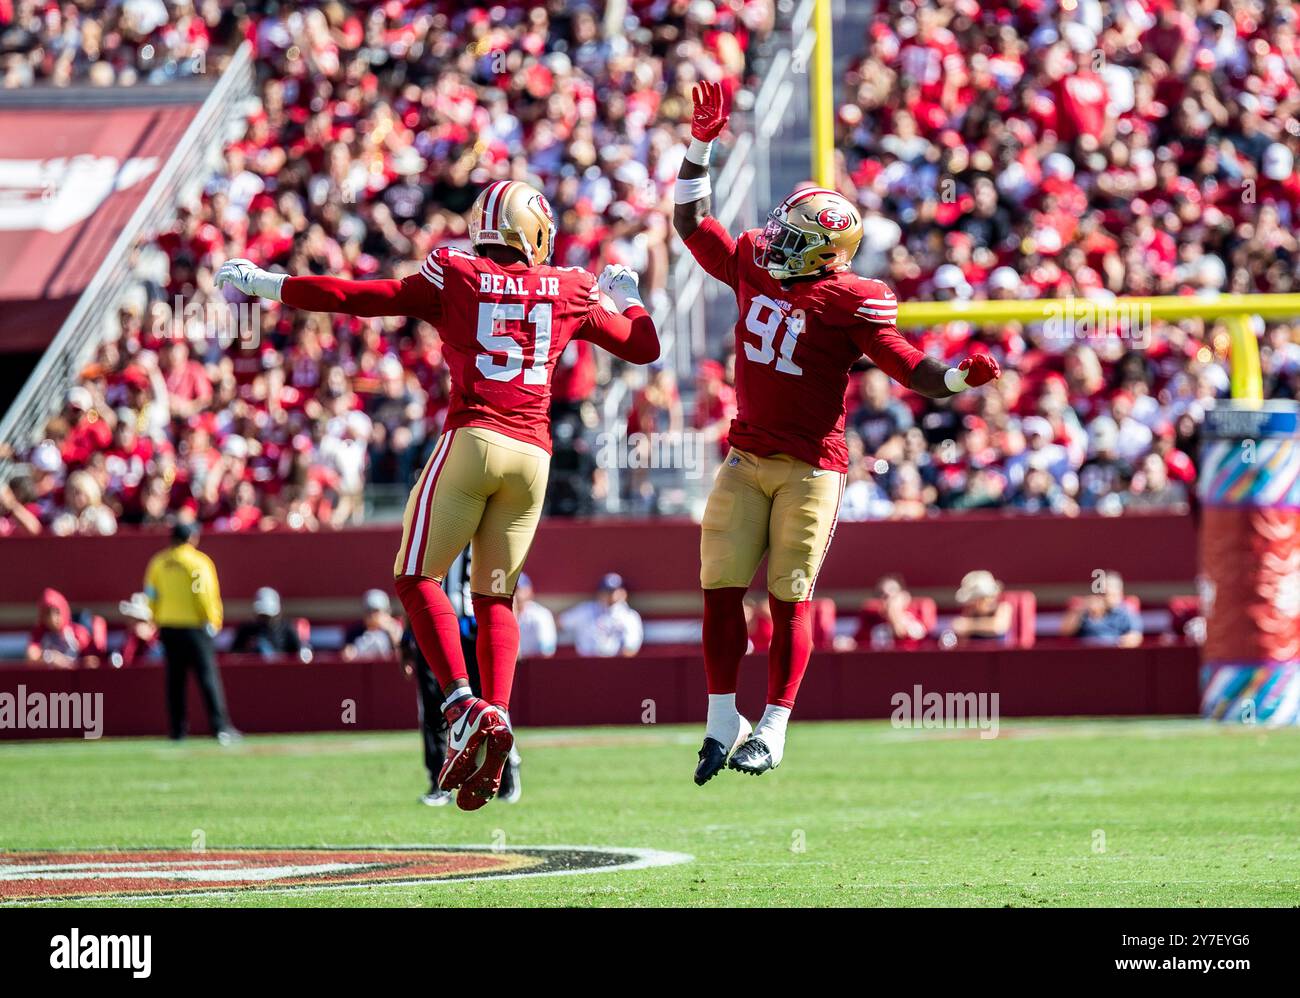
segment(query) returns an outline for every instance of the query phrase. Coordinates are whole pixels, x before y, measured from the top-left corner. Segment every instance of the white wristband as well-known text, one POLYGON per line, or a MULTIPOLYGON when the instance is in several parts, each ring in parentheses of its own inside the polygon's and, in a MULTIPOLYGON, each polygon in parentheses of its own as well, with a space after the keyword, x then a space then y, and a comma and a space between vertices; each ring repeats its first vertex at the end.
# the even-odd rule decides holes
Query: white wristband
POLYGON ((685 154, 685 159, 698 165, 707 167, 710 161, 711 151, 713 144, 712 140, 706 142, 698 139, 693 138, 685 154))
POLYGON ((711 184, 710 179, 707 175, 702 177, 686 179, 678 178, 674 185, 674 203, 679 204, 689 204, 711 195, 711 184))
POLYGON ((284 274, 275 274, 260 270, 252 279, 251 284, 253 294, 260 298, 277 301, 281 301, 281 292, 282 286, 288 275, 284 274))
POLYGON ((945 371, 944 378, 945 385, 951 393, 956 394, 967 388, 967 381, 966 372, 957 368, 950 368, 945 371))

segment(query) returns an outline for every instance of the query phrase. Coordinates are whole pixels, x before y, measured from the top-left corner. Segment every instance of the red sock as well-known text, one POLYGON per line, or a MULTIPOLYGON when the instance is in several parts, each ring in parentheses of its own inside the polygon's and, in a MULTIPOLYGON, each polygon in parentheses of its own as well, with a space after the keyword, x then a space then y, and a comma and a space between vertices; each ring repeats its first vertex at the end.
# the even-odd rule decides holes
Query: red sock
POLYGON ((811 602, 807 601, 795 603, 782 601, 769 594, 769 602, 774 628, 773 638, 769 653, 769 671, 767 703, 792 708, 809 661, 813 646, 811 602))
POLYGON ((478 629, 476 649, 484 699, 504 710, 508 710, 520 642, 518 622, 513 610, 513 597, 507 596, 473 594, 472 598, 478 629))
POLYGON ((416 642, 443 690, 457 680, 467 680, 467 672, 461 645, 459 620, 447 596, 437 581, 423 576, 398 576, 395 581, 395 588, 408 617, 416 642))
POLYGON ((745 619, 743 601, 746 589, 740 587, 704 589, 703 646, 708 689, 709 694, 722 694, 735 693, 740 662, 748 647, 748 634, 745 619))

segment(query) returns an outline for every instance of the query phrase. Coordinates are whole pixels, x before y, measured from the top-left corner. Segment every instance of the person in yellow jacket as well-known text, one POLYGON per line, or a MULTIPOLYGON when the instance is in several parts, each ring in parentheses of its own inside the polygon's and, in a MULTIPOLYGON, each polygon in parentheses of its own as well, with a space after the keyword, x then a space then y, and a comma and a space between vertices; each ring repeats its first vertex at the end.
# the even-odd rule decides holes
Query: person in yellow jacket
POLYGON ((193 523, 177 522, 173 528, 170 545, 151 559, 146 569, 144 589, 164 649, 170 738, 180 741, 187 733, 186 679, 190 670, 195 673, 214 735, 224 745, 239 737, 229 720, 215 657, 215 638, 223 623, 223 609, 215 564, 197 548, 198 530, 193 523))

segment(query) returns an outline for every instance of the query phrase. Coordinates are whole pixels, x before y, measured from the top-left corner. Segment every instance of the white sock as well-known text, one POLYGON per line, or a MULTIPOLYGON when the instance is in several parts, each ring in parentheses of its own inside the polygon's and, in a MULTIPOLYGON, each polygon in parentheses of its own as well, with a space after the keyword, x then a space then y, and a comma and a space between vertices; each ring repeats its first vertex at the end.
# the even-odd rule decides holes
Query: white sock
POLYGON ((735 693, 728 694, 709 694, 706 727, 706 737, 715 739, 730 751, 739 732, 740 724, 740 716, 737 710, 735 693))
POLYGON ((791 712, 790 708, 772 704, 768 704, 754 731, 754 736, 762 739, 771 752, 774 764, 779 763, 782 758, 787 726, 791 712))
POLYGON ((442 705, 442 709, 444 713, 452 706, 463 699, 472 696, 472 690, 467 686, 456 688, 447 698, 442 705))

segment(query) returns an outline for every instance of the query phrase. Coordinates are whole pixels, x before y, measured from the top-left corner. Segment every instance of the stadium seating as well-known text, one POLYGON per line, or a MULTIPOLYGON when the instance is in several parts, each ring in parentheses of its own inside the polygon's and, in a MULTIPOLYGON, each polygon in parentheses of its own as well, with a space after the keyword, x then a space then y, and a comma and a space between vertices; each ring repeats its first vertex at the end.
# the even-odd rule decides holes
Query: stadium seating
MULTIPOLYGON (((195 71, 196 57, 249 38, 255 43, 263 100, 202 195, 141 257, 158 277, 84 378, 94 423, 135 423, 139 439, 87 441, 68 412, 47 429, 53 445, 26 453, 31 471, 0 499, 0 532, 100 532, 189 508, 213 530, 312 529, 356 522, 368 497, 397 501, 438 433, 446 387, 436 332, 396 323, 332 321, 268 311, 264 341, 251 349, 172 346, 171 297, 206 298, 214 265, 235 252, 290 269, 363 276, 406 273, 432 245, 461 240, 467 201, 485 180, 511 171, 539 178, 561 211, 559 261, 594 268, 615 259, 640 269, 651 302, 666 294, 669 187, 693 78, 721 78, 732 97, 753 84, 774 8, 765 0, 631 6, 635 31, 612 39, 589 11, 511 3, 435 17, 416 4, 388 4, 370 14, 387 46, 385 65, 357 85, 349 75, 367 35, 361 17, 344 5, 304 3, 268 16, 140 4, 93 15, 73 4, 40 17, 27 5, 7 32, 31 54, 5 57, 5 84, 163 83, 195 71), (66 484, 82 468, 97 485, 70 505, 66 484), (685 39, 665 58, 665 39, 685 39)), ((897 0, 881 6, 846 73, 836 144, 846 153, 841 184, 866 210, 869 236, 859 266, 887 277, 904 301, 1295 289, 1300 180, 1285 123, 1295 117, 1300 90, 1284 67, 1296 59, 1292 8, 1253 21, 1226 3, 1204 4, 1197 18, 1166 4, 1080 4, 1071 9, 1003 4, 914 6, 897 0), (1079 55, 1094 50, 1106 56, 1098 74, 1079 55)), ((951 407, 926 403, 864 374, 850 390, 848 423, 854 458, 843 518, 905 518, 983 507, 1059 513, 1183 508, 1189 503, 1204 405, 1227 391, 1226 338, 1218 324, 1194 320, 1153 327, 1150 342, 1100 336, 1064 344, 1026 327, 978 330, 954 322, 922 333, 921 345, 940 358, 987 348, 1010 370, 994 390, 951 407)), ((595 510, 596 467, 581 460, 583 405, 601 402, 612 373, 592 352, 578 349, 557 374, 557 420, 576 435, 553 514, 595 510)), ((637 423, 665 420, 680 406, 697 427, 725 418, 734 404, 726 332, 716 329, 700 380, 716 384, 705 397, 663 371, 663 392, 637 395, 637 423)), ((1300 336, 1291 322, 1260 329, 1267 394, 1293 397, 1300 382, 1300 336)), ((659 481, 636 482, 650 508, 659 481)))

